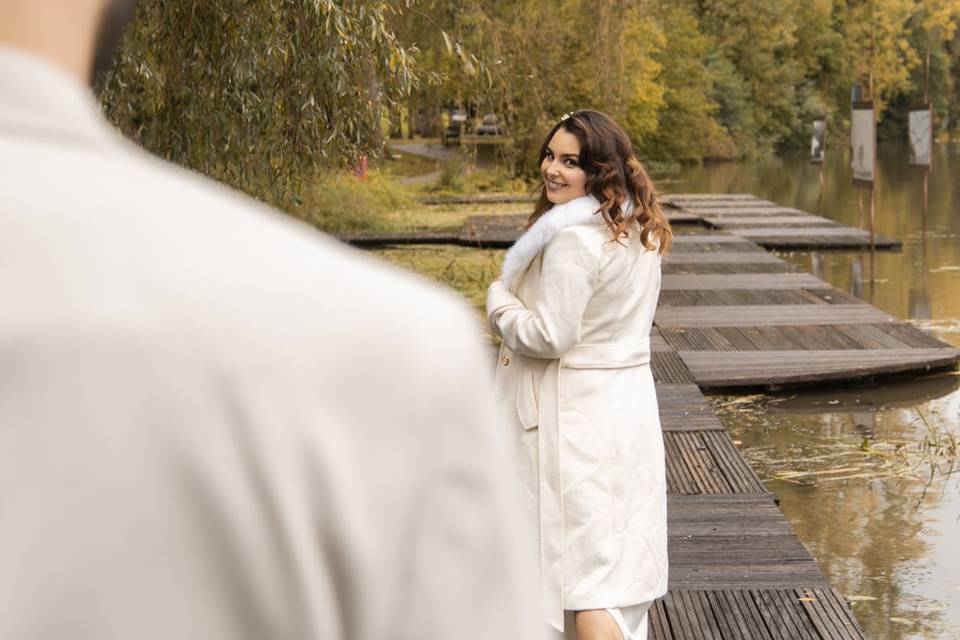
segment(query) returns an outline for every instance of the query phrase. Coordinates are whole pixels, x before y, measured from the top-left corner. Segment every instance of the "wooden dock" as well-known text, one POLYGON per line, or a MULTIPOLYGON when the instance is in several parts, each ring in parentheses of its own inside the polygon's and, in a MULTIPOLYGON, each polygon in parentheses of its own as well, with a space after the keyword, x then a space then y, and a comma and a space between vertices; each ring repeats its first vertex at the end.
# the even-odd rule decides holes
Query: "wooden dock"
MULTIPOLYGON (((871 248, 871 231, 841 225, 826 218, 757 198, 749 194, 675 194, 663 197, 661 201, 671 221, 678 224, 699 223, 711 228, 726 230, 742 238, 747 238, 766 248, 791 249, 858 249, 871 248)), ((900 241, 876 235, 872 240, 875 249, 895 249, 901 247, 900 241)))
MULTIPOLYGON (((721 389, 749 388, 772 390, 842 381, 853 382, 954 368, 960 359, 960 351, 883 312, 766 252, 764 247, 823 247, 861 249, 869 244, 869 233, 745 194, 680 194, 664 198, 675 226, 674 246, 664 261, 660 302, 655 322, 680 361, 700 388, 721 389)), ((368 234, 343 240, 362 246, 420 243, 508 248, 522 232, 526 214, 473 216, 457 231, 414 234, 368 234)), ((896 247, 896 241, 874 237, 877 247, 896 247)))
POLYGON ((656 383, 667 462, 669 551, 670 566, 669 593, 651 609, 650 640, 862 640, 864 636, 843 597, 830 586, 778 508, 775 496, 767 492, 725 431, 673 347, 654 329, 652 337, 652 368, 656 383))
POLYGON ((726 389, 748 387, 771 390, 836 381, 846 382, 905 374, 916 374, 955 367, 960 357, 960 351, 820 280, 763 251, 757 244, 728 232, 703 233, 700 229, 677 225, 675 246, 664 260, 662 288, 655 322, 665 342, 674 348, 700 388, 726 389))
MULTIPOLYGON (((650 347, 666 453, 670 566, 669 593, 652 607, 650 640, 861 640, 864 636, 843 597, 830 586, 777 507, 776 496, 767 492, 706 402, 701 389, 759 388, 768 390, 833 381, 849 382, 895 374, 915 374, 957 366, 959 351, 766 252, 763 247, 832 248, 864 248, 871 239, 861 231, 747 195, 672 196, 670 215, 676 230, 675 244, 663 263, 663 281, 650 347)), ((467 246, 508 247, 520 235, 526 216, 473 216, 460 231, 447 234, 448 241, 467 246)), ((897 247, 896 241, 874 237, 875 247, 897 247)))

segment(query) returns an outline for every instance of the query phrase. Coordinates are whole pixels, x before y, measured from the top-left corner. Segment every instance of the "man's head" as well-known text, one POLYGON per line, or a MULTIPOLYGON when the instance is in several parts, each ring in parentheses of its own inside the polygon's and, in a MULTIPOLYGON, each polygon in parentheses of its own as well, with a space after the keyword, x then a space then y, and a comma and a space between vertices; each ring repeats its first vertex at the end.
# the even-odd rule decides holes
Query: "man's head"
POLYGON ((132 17, 134 6, 137 0, 109 0, 102 10, 96 34, 93 62, 90 75, 90 83, 92 84, 100 74, 106 71, 109 67, 115 52, 121 41, 124 30, 132 17))
POLYGON ((116 47, 119 43, 125 26, 131 17, 136 0, 0 0, 0 45, 22 50, 44 58, 71 73, 78 81, 89 82, 109 65, 116 47))

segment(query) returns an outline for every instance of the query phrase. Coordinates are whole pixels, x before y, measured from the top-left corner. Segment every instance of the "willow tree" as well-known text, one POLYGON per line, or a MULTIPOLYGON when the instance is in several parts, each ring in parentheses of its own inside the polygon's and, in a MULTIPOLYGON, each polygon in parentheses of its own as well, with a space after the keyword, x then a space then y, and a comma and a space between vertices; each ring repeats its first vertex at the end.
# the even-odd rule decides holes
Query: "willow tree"
POLYGON ((892 97, 913 90, 911 73, 920 63, 920 55, 909 42, 910 22, 917 9, 917 2, 913 0, 852 0, 848 5, 846 16, 845 30, 847 50, 846 62, 849 66, 848 73, 853 80, 867 88, 868 95, 875 103, 877 112, 881 117, 892 97))
POLYGON ((363 155, 378 153, 381 143, 381 115, 401 102, 417 81, 412 52, 401 46, 390 26, 393 15, 408 8, 410 3, 387 0, 143 0, 127 34, 113 69, 105 75, 98 90, 106 116, 130 137, 157 154, 296 213, 300 191, 325 168, 350 165, 363 155))

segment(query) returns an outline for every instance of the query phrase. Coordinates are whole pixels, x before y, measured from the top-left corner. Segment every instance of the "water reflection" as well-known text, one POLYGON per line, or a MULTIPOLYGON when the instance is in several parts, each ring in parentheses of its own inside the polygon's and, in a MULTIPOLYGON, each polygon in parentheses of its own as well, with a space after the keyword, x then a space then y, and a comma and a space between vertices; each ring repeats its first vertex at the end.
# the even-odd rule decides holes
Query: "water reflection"
MULTIPOLYGON (((838 389, 793 395, 718 398, 718 413, 771 490, 780 496, 782 509, 833 584, 853 601, 852 606, 869 637, 896 640, 960 638, 960 475, 941 465, 923 444, 931 432, 960 437, 960 376, 953 374, 871 388, 838 389)), ((879 149, 876 201, 876 233, 903 241, 902 251, 834 251, 781 253, 795 265, 949 343, 960 346, 960 182, 960 146, 938 145, 935 149, 935 170, 926 177, 922 169, 907 167, 907 148, 887 144, 879 149)), ((669 189, 673 192, 751 193, 784 205, 816 213, 851 226, 869 225, 869 195, 852 186, 848 158, 838 150, 827 156, 821 183, 819 166, 811 164, 803 153, 750 163, 706 165, 684 169, 669 189)))
POLYGON ((932 469, 920 447, 927 429, 920 415, 944 428, 960 409, 960 377, 951 375, 903 385, 809 393, 787 397, 713 398, 719 415, 769 489, 780 497, 782 510, 831 583, 852 600, 853 609, 869 637, 895 640, 960 637, 960 556, 955 551, 960 513, 960 487, 957 474, 950 475, 948 468, 932 469))

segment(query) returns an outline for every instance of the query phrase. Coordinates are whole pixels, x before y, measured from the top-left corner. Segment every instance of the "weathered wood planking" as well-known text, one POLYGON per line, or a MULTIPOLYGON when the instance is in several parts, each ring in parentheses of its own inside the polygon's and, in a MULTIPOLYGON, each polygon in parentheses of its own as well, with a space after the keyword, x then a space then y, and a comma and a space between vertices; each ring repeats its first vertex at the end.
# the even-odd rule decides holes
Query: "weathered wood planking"
MULTIPOLYGON (((862 638, 852 613, 829 587, 811 556, 798 540, 769 493, 735 447, 696 385, 663 383, 659 381, 656 388, 665 447, 668 502, 669 593, 654 604, 650 618, 651 637, 681 640, 708 638, 781 639, 862 638)), ((677 355, 656 326, 651 333, 651 346, 655 371, 657 359, 677 355)), ((685 369, 679 359, 674 366, 685 369)))
POLYGON ((770 326, 892 323, 900 322, 894 317, 866 304, 844 305, 840 304, 784 305, 769 304, 736 306, 716 305, 706 305, 687 307, 676 307, 662 306, 657 309, 655 321, 659 327, 673 327, 770 326))
MULTIPOLYGON (((868 249, 872 246, 869 236, 853 235, 818 235, 800 236, 791 235, 787 236, 759 236, 750 238, 767 249, 788 250, 805 250, 822 249, 826 250, 855 249, 868 249)), ((901 248, 903 243, 881 236, 876 236, 872 242, 873 248, 879 250, 893 250, 901 248)))
POLYGON ((671 224, 695 224, 701 222, 701 216, 695 213, 682 210, 675 210, 669 209, 664 211, 665 214, 668 220, 671 224))
POLYGON ((701 219, 713 226, 725 228, 744 226, 758 226, 763 225, 778 226, 794 224, 829 226, 838 226, 836 222, 823 217, 806 214, 802 215, 777 215, 760 217, 743 215, 731 216, 705 216, 701 219))
POLYGON ((776 305, 787 304, 792 305, 815 304, 851 304, 868 305, 865 301, 859 299, 850 294, 831 288, 820 288, 816 289, 784 289, 780 290, 768 289, 712 289, 662 290, 660 294, 659 307, 671 306, 684 307, 706 305, 776 305))
POLYGON ((723 202, 731 202, 736 203, 750 201, 756 201, 769 202, 762 200, 753 194, 743 193, 738 194, 726 193, 667 193, 661 195, 661 201, 666 201, 670 203, 714 201, 723 202))
POLYGON ((799 273, 798 269, 788 263, 782 262, 748 263, 729 263, 725 264, 711 263, 704 264, 664 262, 662 266, 662 274, 669 275, 720 274, 762 274, 799 273))
POLYGON ((651 355, 651 372, 656 383, 681 383, 694 384, 694 378, 676 351, 671 349, 667 351, 660 351, 654 350, 651 355))
MULTIPOLYGON (((755 243, 744 239, 740 242, 715 242, 706 239, 702 240, 692 239, 682 240, 678 243, 678 237, 682 238, 684 236, 674 236, 674 246, 678 252, 686 253, 699 252, 708 254, 713 253, 730 253, 734 252, 747 253, 756 253, 761 254, 766 253, 764 249, 755 243)), ((706 236, 706 238, 715 238, 719 236, 706 236)))
POLYGON ((908 325, 897 323, 879 324, 817 324, 712 326, 686 327, 659 326, 659 330, 667 342, 683 355, 685 351, 784 351, 808 352, 857 350, 878 352, 878 357, 884 357, 883 351, 898 350, 902 351, 945 348, 953 348, 908 325))
POLYGON ((860 640, 864 638, 862 631, 838 592, 834 588, 806 588, 717 590, 687 589, 671 591, 665 598, 655 603, 650 612, 650 640, 860 640))
POLYGON ((682 244, 705 243, 742 243, 753 244, 752 242, 744 238, 734 235, 716 233, 698 232, 700 233, 679 234, 675 234, 673 240, 674 245, 682 244))
MULTIPOLYGON (((726 431, 710 430, 681 430, 673 429, 663 431, 664 445, 666 456, 667 493, 681 495, 722 494, 762 494, 767 492, 754 472, 740 455, 726 431)), ((663 420, 669 425, 669 420, 663 420)))
POLYGON ((663 263, 682 264, 747 264, 774 263, 781 264, 785 262, 781 259, 764 251, 750 252, 703 252, 679 250, 675 251, 671 250, 663 258, 663 263))
POLYGON ((750 206, 738 205, 727 205, 695 206, 687 205, 677 210, 698 215, 702 217, 741 217, 748 216, 760 218, 790 215, 812 215, 807 212, 790 207, 784 207, 770 203, 750 206))
POLYGON ((797 237, 811 236, 822 237, 843 237, 852 236, 869 238, 870 231, 835 225, 833 226, 805 227, 793 227, 787 228, 765 227, 738 228, 735 232, 738 236, 746 238, 763 237, 776 237, 780 236, 797 237))
POLYGON ((660 412, 661 428, 665 431, 723 431, 724 427, 706 402, 702 393, 696 384, 658 383, 656 387, 657 398, 660 412))
POLYGON ((785 273, 781 274, 714 274, 692 275, 666 275, 662 277, 661 290, 693 289, 789 289, 812 288, 829 288, 829 284, 819 279, 804 273, 785 273))
POLYGON ((678 351, 679 355, 700 387, 718 389, 745 387, 775 389, 806 384, 819 384, 832 381, 851 381, 876 376, 886 376, 908 372, 919 373, 954 368, 960 356, 960 350, 948 347, 917 349, 880 349, 876 350, 856 349, 824 351, 678 351))

